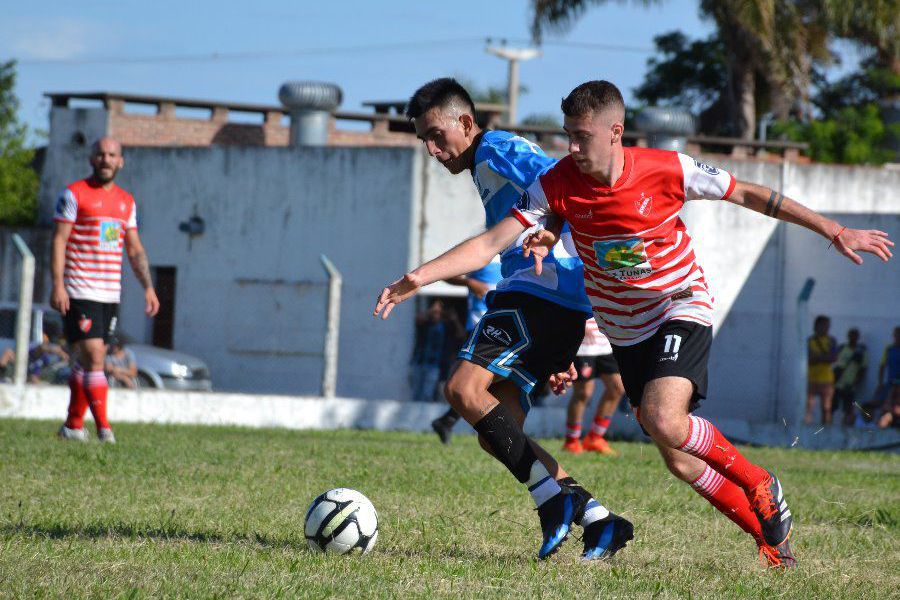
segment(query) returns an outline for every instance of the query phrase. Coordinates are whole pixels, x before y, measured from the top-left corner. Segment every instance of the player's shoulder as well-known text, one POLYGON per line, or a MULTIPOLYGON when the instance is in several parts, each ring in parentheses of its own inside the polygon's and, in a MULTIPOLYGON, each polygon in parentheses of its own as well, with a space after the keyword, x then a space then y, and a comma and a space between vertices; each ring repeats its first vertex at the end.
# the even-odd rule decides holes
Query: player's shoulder
POLYGON ((63 193, 69 192, 73 194, 76 198, 80 195, 83 195, 85 192, 90 190, 90 186, 88 178, 84 178, 70 183, 64 188, 63 193))
POLYGON ((539 145, 523 137, 510 132, 499 130, 492 130, 484 132, 476 154, 476 162, 498 156, 502 156, 514 163, 517 156, 527 156, 531 157, 535 155, 546 158, 548 161, 552 161, 539 145))
POLYGON ((626 154, 631 156, 632 161, 636 168, 646 170, 654 170, 663 166, 672 167, 679 167, 684 157, 690 160, 694 160, 689 157, 672 150, 667 150, 655 148, 631 147, 625 148, 626 154))

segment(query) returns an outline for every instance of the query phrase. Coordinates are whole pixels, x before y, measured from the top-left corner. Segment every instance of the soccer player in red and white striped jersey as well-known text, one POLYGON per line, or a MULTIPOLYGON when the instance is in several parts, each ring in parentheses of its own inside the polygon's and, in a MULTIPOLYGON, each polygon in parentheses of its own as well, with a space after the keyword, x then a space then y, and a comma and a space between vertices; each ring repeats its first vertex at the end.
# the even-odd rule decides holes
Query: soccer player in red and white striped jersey
POLYGON ((84 440, 83 420, 88 407, 94 416, 99 440, 112 443, 115 439, 107 418, 106 406, 108 385, 104 370, 108 341, 115 331, 121 291, 121 273, 123 246, 136 276, 145 289, 146 314, 155 316, 160 306, 151 279, 148 260, 137 231, 136 209, 133 197, 113 182, 124 163, 120 144, 111 138, 102 138, 93 145, 90 158, 93 174, 66 187, 57 202, 51 262, 53 281, 51 304, 63 315, 67 340, 76 350, 77 361, 70 377, 70 400, 67 420, 58 433, 61 438, 84 440))
MULTIPOLYGON (((777 477, 746 459, 711 422, 690 413, 706 395, 708 353, 711 340, 713 299, 679 213, 685 202, 697 199, 722 200, 805 227, 829 239, 837 250, 856 263, 862 262, 856 251, 870 252, 887 262, 893 245, 883 231, 849 229, 768 188, 736 180, 731 174, 673 151, 622 147, 624 104, 619 90, 607 81, 591 81, 579 86, 562 102, 570 154, 531 186, 513 213, 522 228, 554 215, 568 222, 585 270, 585 285, 599 325, 610 339, 630 401, 635 405, 640 422, 656 444, 670 470, 756 539, 762 557, 771 565, 785 567, 796 564, 788 541, 793 521, 777 477)), ((525 248, 554 243, 557 236, 553 231, 534 233, 525 248)))

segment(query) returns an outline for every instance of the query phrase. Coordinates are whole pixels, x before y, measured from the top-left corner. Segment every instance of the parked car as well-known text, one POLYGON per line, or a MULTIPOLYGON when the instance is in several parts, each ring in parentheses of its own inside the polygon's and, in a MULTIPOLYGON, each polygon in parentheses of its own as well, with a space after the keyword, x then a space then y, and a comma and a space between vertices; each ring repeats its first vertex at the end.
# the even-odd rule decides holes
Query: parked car
MULTIPOLYGON (((164 389, 203 391, 211 390, 212 386, 209 368, 201 359, 179 352, 138 343, 129 343, 128 335, 120 331, 117 335, 121 342, 134 353, 138 371, 138 387, 164 389)), ((31 343, 40 343, 45 322, 55 331, 63 332, 62 316, 47 305, 35 304, 32 313, 30 339, 31 343)), ((15 345, 15 332, 18 304, 9 302, 0 302, 0 352, 15 345)))

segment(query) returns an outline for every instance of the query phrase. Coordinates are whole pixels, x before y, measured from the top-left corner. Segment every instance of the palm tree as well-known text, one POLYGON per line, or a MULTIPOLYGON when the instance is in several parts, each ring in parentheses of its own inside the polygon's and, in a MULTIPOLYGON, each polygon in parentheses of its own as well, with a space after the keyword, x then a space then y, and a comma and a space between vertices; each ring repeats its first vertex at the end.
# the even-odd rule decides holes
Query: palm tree
POLYGON ((875 49, 879 65, 890 70, 893 75, 900 76, 900 0, 821 0, 827 21, 833 32, 840 37, 848 38, 875 49))
MULTIPOLYGON (((825 20, 817 4, 823 0, 700 0, 701 13, 713 19, 728 51, 729 80, 726 93, 727 117, 734 134, 743 139, 753 139, 757 112, 757 83, 760 79, 767 84, 771 108, 776 117, 783 119, 788 117, 792 109, 799 108, 802 115, 807 110, 813 60, 829 60, 825 20)), ((591 5, 605 4, 608 0, 532 0, 533 13, 532 34, 538 42, 545 27, 564 31, 591 5)), ((645 6, 658 4, 660 0, 646 0, 639 3, 645 6)))

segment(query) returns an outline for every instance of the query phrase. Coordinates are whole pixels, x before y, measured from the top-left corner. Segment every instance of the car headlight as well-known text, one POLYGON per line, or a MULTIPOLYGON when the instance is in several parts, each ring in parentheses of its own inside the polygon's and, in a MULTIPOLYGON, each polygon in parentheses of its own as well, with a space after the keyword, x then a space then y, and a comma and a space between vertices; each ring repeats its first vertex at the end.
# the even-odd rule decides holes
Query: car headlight
POLYGON ((189 374, 190 370, 188 366, 176 363, 172 363, 172 373, 175 377, 182 378, 186 378, 189 374))

